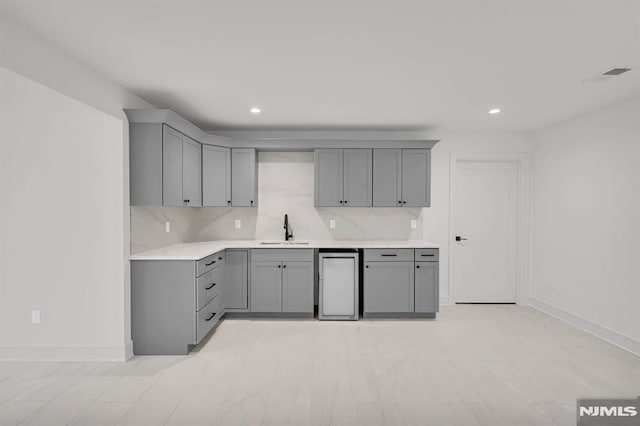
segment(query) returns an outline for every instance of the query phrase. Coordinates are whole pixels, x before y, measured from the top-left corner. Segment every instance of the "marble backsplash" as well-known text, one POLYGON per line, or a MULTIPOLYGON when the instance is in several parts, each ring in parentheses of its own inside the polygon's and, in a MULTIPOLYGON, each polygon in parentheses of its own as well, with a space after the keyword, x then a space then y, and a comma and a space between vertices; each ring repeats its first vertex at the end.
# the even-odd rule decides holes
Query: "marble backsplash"
POLYGON ((369 240, 380 239, 399 240, 422 239, 423 234, 422 217, 422 208, 314 208, 313 189, 314 181, 313 152, 259 152, 258 157, 258 208, 211 207, 203 208, 159 207, 131 207, 131 252, 136 253, 178 243, 214 240, 267 239, 279 240, 284 238, 283 219, 285 212, 289 217, 295 239, 332 240, 369 240), (165 233, 165 222, 171 222, 171 232, 165 233), (332 219, 336 221, 336 229, 329 229, 329 223, 332 219), (409 222, 414 218, 417 222, 417 228, 412 229, 409 222), (241 222, 241 229, 235 229, 235 222, 238 218, 241 222))

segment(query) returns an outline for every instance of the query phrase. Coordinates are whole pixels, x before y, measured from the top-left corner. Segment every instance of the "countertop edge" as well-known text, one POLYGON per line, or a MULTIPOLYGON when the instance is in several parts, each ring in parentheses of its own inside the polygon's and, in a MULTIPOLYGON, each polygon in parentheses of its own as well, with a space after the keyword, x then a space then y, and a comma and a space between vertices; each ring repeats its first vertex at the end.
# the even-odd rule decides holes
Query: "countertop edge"
POLYGON ((192 243, 179 244, 139 253, 133 254, 128 258, 132 261, 145 260, 172 260, 197 261, 220 251, 230 249, 327 249, 335 248, 390 249, 426 249, 430 248, 439 249, 441 245, 426 241, 418 240, 396 241, 378 241, 340 240, 314 241, 304 245, 298 244, 284 245, 272 244, 260 244, 262 241, 246 240, 226 240, 224 241, 216 241, 192 243))

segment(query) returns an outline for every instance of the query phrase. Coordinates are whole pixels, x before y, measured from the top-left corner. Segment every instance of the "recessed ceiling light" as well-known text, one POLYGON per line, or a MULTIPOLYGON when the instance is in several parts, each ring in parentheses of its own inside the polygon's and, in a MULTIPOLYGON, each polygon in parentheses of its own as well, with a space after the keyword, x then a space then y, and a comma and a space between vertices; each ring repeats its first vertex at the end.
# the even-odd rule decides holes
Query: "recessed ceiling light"
POLYGON ((261 109, 257 107, 252 107, 250 110, 251 113, 255 114, 259 114, 261 113, 261 109))
POLYGON ((501 110, 497 108, 495 108, 490 110, 489 109, 489 114, 497 114, 501 112, 501 110))

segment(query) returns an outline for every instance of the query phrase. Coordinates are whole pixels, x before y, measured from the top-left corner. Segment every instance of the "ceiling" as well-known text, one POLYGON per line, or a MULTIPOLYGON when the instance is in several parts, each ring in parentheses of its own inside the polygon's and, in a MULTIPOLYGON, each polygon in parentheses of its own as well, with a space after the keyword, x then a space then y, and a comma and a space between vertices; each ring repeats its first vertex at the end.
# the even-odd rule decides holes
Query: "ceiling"
POLYGON ((206 129, 433 129, 523 131, 535 129, 640 92, 640 0, 631 0, 285 0, 55 0, 0 0, 2 13, 109 76, 159 108, 170 108, 206 129), (632 72, 599 81, 587 81, 613 67, 633 67, 632 72), (253 106, 260 106, 262 113, 255 116, 248 111, 253 106), (489 116, 488 109, 501 107, 502 113, 489 116))

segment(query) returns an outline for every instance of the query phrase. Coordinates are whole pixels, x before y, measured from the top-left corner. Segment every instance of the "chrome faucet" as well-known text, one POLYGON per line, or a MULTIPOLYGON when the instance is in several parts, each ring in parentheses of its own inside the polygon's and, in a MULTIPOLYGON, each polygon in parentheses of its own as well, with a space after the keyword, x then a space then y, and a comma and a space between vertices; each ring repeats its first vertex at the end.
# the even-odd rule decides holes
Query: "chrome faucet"
POLYGON ((289 224, 288 216, 289 215, 285 214, 284 217, 285 241, 290 241, 288 240, 293 239, 293 232, 289 224))

